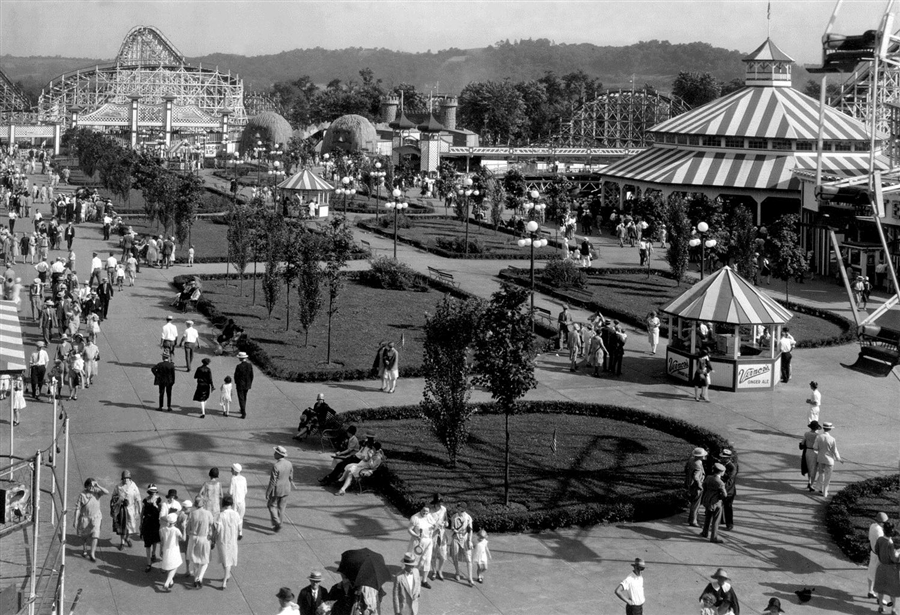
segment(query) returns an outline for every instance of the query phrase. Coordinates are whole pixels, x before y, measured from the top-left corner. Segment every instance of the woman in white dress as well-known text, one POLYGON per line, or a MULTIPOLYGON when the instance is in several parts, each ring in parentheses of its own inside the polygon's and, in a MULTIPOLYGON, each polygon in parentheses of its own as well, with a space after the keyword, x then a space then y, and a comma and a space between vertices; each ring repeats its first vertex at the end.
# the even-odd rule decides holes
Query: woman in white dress
POLYGON ((216 544, 218 548, 219 559, 224 569, 223 589, 227 588, 227 583, 231 576, 231 568, 238 564, 238 538, 241 521, 240 515, 233 509, 234 503, 232 495, 225 495, 222 501, 222 509, 218 516, 215 526, 216 544))
POLYGON ((162 557, 161 568, 167 572, 167 577, 164 587, 168 592, 174 583, 174 577, 178 568, 180 567, 183 561, 180 549, 179 542, 182 536, 181 531, 175 525, 178 520, 178 513, 172 512, 167 514, 166 518, 167 526, 160 530, 161 546, 161 553, 162 557))
POLYGON ((810 397, 805 401, 809 405, 808 418, 808 422, 817 421, 819 420, 820 409, 821 405, 821 393, 818 389, 818 383, 812 380, 809 384, 811 391, 810 397))
POLYGON ((26 406, 24 391, 25 388, 23 376, 24 372, 14 377, 12 384, 12 398, 13 420, 13 425, 17 427, 20 423, 20 410, 24 410, 26 406))

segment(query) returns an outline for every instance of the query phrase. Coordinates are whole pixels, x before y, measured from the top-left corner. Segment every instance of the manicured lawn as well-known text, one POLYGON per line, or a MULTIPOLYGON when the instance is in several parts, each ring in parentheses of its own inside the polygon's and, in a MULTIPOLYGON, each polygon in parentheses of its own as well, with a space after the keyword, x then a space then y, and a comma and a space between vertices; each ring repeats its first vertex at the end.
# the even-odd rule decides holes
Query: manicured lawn
POLYGON ((322 365, 326 360, 327 330, 327 313, 324 305, 310 330, 308 346, 297 316, 297 295, 295 290, 291 297, 292 308, 289 332, 285 331, 286 317, 286 302, 283 294, 269 319, 265 308, 261 282, 257 283, 256 306, 251 303, 252 281, 245 278, 241 296, 238 280, 207 280, 203 281, 203 295, 223 316, 232 318, 245 329, 251 340, 260 345, 281 373, 290 374, 302 372, 335 370, 370 369, 379 340, 394 341, 399 349, 401 370, 422 366, 423 327, 426 312, 431 312, 443 295, 437 291, 411 292, 377 289, 349 280, 338 298, 339 312, 333 317, 332 362, 340 364, 330 368, 322 365))
MULTIPOLYGON (((461 244, 465 234, 465 224, 455 219, 433 218, 413 218, 411 228, 400 228, 398 234, 401 239, 426 247, 436 247, 440 249, 439 240, 459 240, 461 244)), ((517 237, 483 228, 471 223, 468 228, 469 242, 476 241, 483 245, 486 253, 493 257, 507 256, 520 257, 527 254, 527 249, 517 246, 517 237)), ((385 230, 392 233, 394 228, 390 224, 385 230)), ((546 253, 536 254, 536 257, 546 257, 546 253)), ((374 223, 374 220, 368 220, 367 223, 374 223)))
MULTIPOLYGON (((639 498, 682 492, 684 461, 693 445, 677 437, 641 425, 604 418, 566 414, 521 414, 511 417, 511 509, 539 513, 566 506, 592 503, 607 503, 618 498, 639 498), (557 434, 557 453, 550 450, 553 431, 557 434)), ((391 420, 366 422, 366 428, 374 431, 387 452, 387 465, 401 478, 416 497, 427 502, 438 491, 450 502, 464 501, 473 517, 503 511, 504 419, 503 414, 474 416, 471 422, 471 438, 461 452, 456 468, 449 469, 445 448, 436 441, 427 423, 421 419, 391 420)))
MULTIPOLYGON (((195 221, 191 229, 190 242, 178 246, 176 253, 177 262, 184 262, 187 257, 187 250, 191 244, 195 249, 195 258, 198 262, 209 261, 225 261, 228 252, 227 237, 227 225, 214 223, 201 218, 195 221)), ((144 234, 161 235, 163 230, 154 222, 149 222, 143 218, 131 218, 126 221, 138 234, 144 234)))
POLYGON ((895 474, 854 483, 835 495, 829 503, 826 512, 826 523, 833 538, 844 553, 854 562, 863 564, 868 561, 869 546, 868 539, 868 528, 873 523, 875 515, 880 512, 886 513, 892 523, 897 524, 897 511, 900 506, 900 476, 895 474))

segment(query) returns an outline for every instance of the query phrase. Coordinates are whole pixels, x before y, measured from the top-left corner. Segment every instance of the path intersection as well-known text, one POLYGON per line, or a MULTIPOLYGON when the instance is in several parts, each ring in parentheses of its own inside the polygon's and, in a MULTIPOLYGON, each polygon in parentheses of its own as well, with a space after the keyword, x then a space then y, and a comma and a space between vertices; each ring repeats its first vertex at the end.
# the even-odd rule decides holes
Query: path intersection
MULTIPOLYGON (((833 487, 898 470, 898 380, 893 374, 877 380, 840 367, 856 359, 855 345, 795 351, 793 381, 772 391, 743 393, 713 392, 712 404, 695 404, 692 391, 665 378, 663 352, 650 357, 642 331, 631 331, 621 379, 613 381, 568 373, 565 357, 546 353, 537 359, 538 386, 526 398, 623 404, 695 422, 726 436, 739 451, 741 464, 733 532, 724 533, 724 544, 710 544, 685 525, 685 515, 644 523, 610 525, 491 537, 492 564, 484 584, 474 588, 449 580, 423 591, 421 614, 512 615, 618 613, 624 609, 613 593, 637 556, 646 560, 646 612, 673 615, 697 613, 699 595, 717 566, 729 570, 745 614, 760 613, 770 597, 779 597, 788 613, 801 612, 793 590, 815 586, 814 600, 801 608, 813 613, 873 613, 873 601, 865 599, 865 568, 851 563, 834 547, 823 526, 823 500, 808 493, 799 471, 798 441, 805 430, 807 381, 818 379, 823 395, 822 419, 834 422, 836 439, 846 463, 836 468, 833 487)), ((232 584, 220 591, 222 571, 214 555, 202 591, 177 584, 171 594, 162 593, 162 572, 145 573, 143 548, 138 544, 121 552, 112 547, 107 510, 96 564, 80 558, 76 539, 67 554, 67 601, 80 589, 78 615, 162 612, 258 614, 277 612, 276 590, 285 585, 298 592, 311 569, 324 570, 326 587, 338 581, 337 560, 346 548, 368 547, 383 554, 396 571, 407 543, 406 520, 373 493, 336 498, 316 481, 329 465, 329 456, 310 443, 297 447, 291 437, 300 413, 321 391, 338 411, 420 402, 423 380, 401 378, 394 396, 381 395, 374 381, 305 384, 271 380, 257 369, 246 420, 223 417, 214 410, 202 422, 191 398, 195 383, 176 354, 175 413, 159 413, 150 367, 159 360, 158 340, 175 291, 170 283, 175 274, 224 272, 225 264, 141 270, 136 286, 116 293, 101 333, 101 372, 95 384, 66 406, 72 419, 70 501, 74 501, 82 481, 90 475, 109 488, 127 467, 142 490, 150 483, 178 490, 180 499, 196 495, 210 467, 242 463, 249 487, 245 534, 232 584), (287 446, 299 489, 290 496, 285 529, 277 535, 271 532, 263 495, 275 444, 287 446)), ((444 259, 401 244, 398 258, 422 273, 429 265, 450 271, 465 290, 486 298, 499 287, 496 271, 515 262, 444 259)), ((52 412, 48 404, 30 401, 17 435, 17 452, 46 448, 52 412)), ((797 291, 797 299, 846 314, 847 300, 839 286, 817 283, 797 291)), ((235 359, 212 354, 214 330, 203 316, 194 315, 216 383, 234 370, 235 359)), ((108 251, 113 243, 102 241, 98 224, 78 226, 77 263, 90 263, 91 251, 108 251)), ((593 239, 600 246, 601 266, 634 266, 636 250, 618 248, 607 237, 593 239)), ((391 240, 355 231, 383 255, 389 251, 391 240)), ((21 314, 26 341, 35 342, 38 331, 24 309, 21 314)), ((558 313, 558 302, 538 294, 536 304, 558 313)), ((476 391, 472 401, 487 399, 486 393, 476 391)), ((185 317, 176 315, 176 323, 182 331, 185 317)), ((382 612, 392 612, 388 594, 382 612)), ((655 266, 664 266, 660 251, 655 266)))

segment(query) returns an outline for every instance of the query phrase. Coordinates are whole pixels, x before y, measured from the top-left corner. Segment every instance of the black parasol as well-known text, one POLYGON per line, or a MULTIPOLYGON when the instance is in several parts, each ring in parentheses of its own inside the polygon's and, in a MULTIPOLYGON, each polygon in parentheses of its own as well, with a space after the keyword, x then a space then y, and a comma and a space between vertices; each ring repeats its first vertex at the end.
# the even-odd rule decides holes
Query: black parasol
POLYGON ((366 548, 345 551, 342 555, 338 572, 344 574, 355 587, 367 586, 380 590, 382 585, 392 578, 389 570, 382 555, 366 548))

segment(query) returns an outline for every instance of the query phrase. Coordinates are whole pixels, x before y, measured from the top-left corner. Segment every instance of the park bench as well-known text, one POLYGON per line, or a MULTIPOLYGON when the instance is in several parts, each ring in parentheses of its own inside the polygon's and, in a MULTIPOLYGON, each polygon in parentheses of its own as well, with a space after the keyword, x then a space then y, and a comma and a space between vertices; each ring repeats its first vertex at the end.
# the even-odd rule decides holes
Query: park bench
POLYGON ((557 324, 549 310, 535 306, 534 309, 534 320, 539 323, 551 329, 556 329, 557 324))
POLYGON ((453 275, 448 272, 428 266, 429 276, 439 282, 458 288, 459 288, 459 283, 455 281, 453 275))

